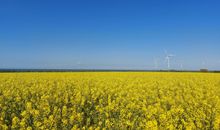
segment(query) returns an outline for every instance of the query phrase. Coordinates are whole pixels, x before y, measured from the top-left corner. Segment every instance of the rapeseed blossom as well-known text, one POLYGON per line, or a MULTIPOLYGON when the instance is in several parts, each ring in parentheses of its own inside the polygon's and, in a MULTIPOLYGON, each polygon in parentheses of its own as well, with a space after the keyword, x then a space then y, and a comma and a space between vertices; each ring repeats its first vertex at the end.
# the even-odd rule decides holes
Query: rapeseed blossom
POLYGON ((79 73, 0 73, 0 130, 15 130, 19 129, 24 130, 41 130, 50 129, 57 130, 61 129, 70 130, 85 130, 134 129, 159 130, 168 129, 172 130, 181 129, 189 130, 202 129, 207 129, 220 130, 220 74, 208 73, 158 73, 132 72, 126 73, 116 72, 112 73, 108 72, 81 72, 79 73))

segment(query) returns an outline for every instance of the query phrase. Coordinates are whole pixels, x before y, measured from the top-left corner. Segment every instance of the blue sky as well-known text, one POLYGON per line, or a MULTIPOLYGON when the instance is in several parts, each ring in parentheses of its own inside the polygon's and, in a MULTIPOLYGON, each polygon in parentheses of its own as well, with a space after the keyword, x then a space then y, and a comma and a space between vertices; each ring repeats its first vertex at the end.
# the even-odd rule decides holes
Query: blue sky
POLYGON ((27 0, 0 0, 0 68, 40 68, 99 69, 154 69, 155 65, 154 60, 157 59, 158 63, 158 69, 166 69, 165 55, 164 50, 175 55, 171 60, 171 68, 175 69, 179 69, 181 63, 184 69, 196 69, 203 68, 216 69, 220 70, 220 1, 216 0, 115 0, 27 0))

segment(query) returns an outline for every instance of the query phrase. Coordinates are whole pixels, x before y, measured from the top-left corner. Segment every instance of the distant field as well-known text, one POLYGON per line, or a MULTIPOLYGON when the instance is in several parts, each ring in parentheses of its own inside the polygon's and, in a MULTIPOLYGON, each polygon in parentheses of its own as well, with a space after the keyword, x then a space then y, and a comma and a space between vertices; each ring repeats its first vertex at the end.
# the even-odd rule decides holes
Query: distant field
POLYGON ((165 72, 161 73, 157 72, 93 72, 68 72, 64 73, 58 72, 48 73, 30 73, 0 73, 0 129, 39 129, 43 130, 48 129, 89 129, 93 130, 106 129, 122 130, 127 129, 157 129, 161 130, 168 129, 172 130, 177 129, 220 129, 220 74, 216 73, 171 73, 165 72))

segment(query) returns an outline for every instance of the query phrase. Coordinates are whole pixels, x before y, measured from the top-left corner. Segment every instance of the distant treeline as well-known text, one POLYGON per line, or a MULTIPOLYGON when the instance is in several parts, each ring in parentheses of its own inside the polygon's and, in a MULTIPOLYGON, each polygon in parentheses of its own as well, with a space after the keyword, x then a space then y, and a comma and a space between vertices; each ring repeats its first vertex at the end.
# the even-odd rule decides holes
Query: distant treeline
MULTIPOLYGON (((0 69, 0 72, 202 72, 199 70, 122 70, 106 69, 0 69)), ((214 71, 207 71, 209 72, 216 73, 220 73, 220 71, 216 71, 218 70, 214 71)))

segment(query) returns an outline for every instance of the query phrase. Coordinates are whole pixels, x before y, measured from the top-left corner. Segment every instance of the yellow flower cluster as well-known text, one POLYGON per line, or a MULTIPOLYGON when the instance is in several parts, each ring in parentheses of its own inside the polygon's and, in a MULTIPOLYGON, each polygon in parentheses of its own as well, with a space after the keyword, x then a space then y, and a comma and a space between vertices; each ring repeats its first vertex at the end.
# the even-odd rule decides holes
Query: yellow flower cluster
POLYGON ((168 73, 122 72, 77 72, 71 73, 0 73, 0 130, 6 130, 8 129, 15 130, 19 129, 24 130, 57 130, 61 129, 66 130, 91 130, 112 129, 116 130, 133 129, 162 130, 166 129, 170 130, 183 129, 187 130, 204 129, 220 129, 220 74, 204 73, 168 73))

